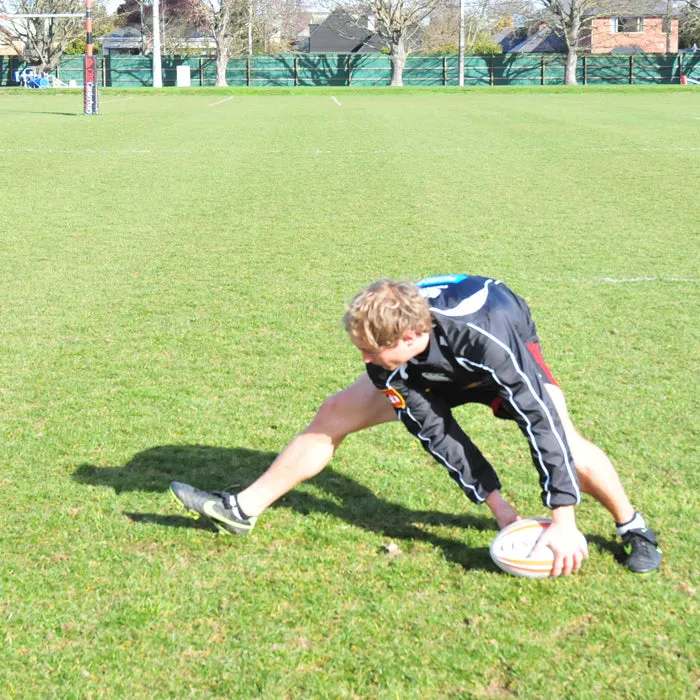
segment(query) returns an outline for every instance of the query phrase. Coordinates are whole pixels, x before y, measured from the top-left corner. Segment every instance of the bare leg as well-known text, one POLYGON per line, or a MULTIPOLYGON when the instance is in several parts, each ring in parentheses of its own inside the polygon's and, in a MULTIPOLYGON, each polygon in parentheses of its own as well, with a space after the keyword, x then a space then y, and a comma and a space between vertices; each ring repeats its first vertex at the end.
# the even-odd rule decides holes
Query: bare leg
POLYGON ((564 429, 567 441, 570 447, 582 490, 603 505, 612 515, 616 523, 625 523, 634 517, 635 511, 626 494, 616 471, 609 458, 599 447, 582 437, 575 428, 569 416, 563 391, 550 383, 545 385, 556 408, 564 429))
POLYGON ((301 482, 318 474, 330 461, 339 445, 348 434, 385 422, 396 420, 396 415, 388 400, 374 387, 366 373, 348 387, 325 400, 307 428, 293 438, 265 472, 255 482, 237 495, 239 506, 249 516, 258 516, 270 505, 301 482))

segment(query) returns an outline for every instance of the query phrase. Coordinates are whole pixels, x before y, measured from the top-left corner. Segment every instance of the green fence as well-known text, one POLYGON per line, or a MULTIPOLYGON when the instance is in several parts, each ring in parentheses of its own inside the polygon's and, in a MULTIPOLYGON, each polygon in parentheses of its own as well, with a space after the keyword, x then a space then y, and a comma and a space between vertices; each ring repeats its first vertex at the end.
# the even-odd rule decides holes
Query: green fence
MULTIPOLYGON (((388 56, 376 54, 316 54, 294 55, 255 55, 254 57, 229 60, 226 76, 229 86, 308 86, 389 85, 391 78, 391 64, 388 56)), ((577 79, 580 84, 679 84, 681 74, 700 80, 700 52, 683 54, 585 55, 578 58, 577 79)), ((563 85, 566 57, 562 54, 514 54, 466 55, 464 61, 464 85, 563 85)), ((110 87, 135 87, 150 86, 152 82, 151 56, 99 56, 98 61, 101 86, 110 87)), ((442 86, 458 85, 459 64, 457 55, 441 56, 408 56, 404 74, 404 85, 442 86)), ((215 58, 210 57, 185 57, 170 56, 162 58, 162 76, 164 86, 176 86, 177 65, 189 65, 192 86, 214 86, 216 76, 215 58)), ((79 56, 64 56, 54 75, 67 83, 72 80, 81 86, 83 78, 83 58, 79 56)), ((0 86, 14 86, 14 72, 24 67, 19 59, 0 56, 0 86)))

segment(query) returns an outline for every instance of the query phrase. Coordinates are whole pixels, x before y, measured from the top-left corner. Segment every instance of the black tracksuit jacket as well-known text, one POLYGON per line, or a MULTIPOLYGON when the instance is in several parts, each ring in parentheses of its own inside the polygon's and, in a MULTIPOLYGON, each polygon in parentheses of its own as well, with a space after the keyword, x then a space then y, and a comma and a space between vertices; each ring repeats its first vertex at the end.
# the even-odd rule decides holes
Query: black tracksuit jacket
POLYGON ((386 370, 374 364, 366 364, 368 375, 378 389, 387 395, 402 422, 432 456, 443 465, 472 501, 480 504, 491 491, 501 486, 493 468, 454 419, 451 409, 457 405, 476 402, 492 405, 499 398, 501 414, 515 420, 528 441, 534 464, 539 474, 543 502, 549 509, 580 502, 580 489, 569 449, 559 417, 544 386, 548 379, 527 345, 537 342, 536 328, 526 302, 497 280, 477 276, 447 275, 423 280, 417 284, 429 304, 434 323, 428 348, 423 354, 394 370, 386 370))

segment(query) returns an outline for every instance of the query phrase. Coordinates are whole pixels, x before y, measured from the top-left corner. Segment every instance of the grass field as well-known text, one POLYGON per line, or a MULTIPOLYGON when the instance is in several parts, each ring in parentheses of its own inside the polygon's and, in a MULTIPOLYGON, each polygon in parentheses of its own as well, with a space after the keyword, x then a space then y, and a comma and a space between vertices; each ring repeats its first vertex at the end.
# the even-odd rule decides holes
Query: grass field
MULTIPOLYGON (((1 623, 0 686, 3 697, 114 698, 218 697, 493 698, 691 698, 698 692, 698 425, 700 90, 620 88, 593 90, 366 90, 102 92, 100 116, 83 116, 81 94, 0 91, 0 277, 1 623), (640 578, 620 567, 612 522, 602 507, 586 499, 576 512, 592 554, 578 575, 558 580, 520 580, 498 572, 487 554, 495 529, 486 509, 473 506, 398 424, 351 436, 329 467, 264 513, 252 537, 229 540, 182 516, 166 495, 172 478, 210 489, 250 483, 322 402, 363 370, 339 323, 344 304, 362 285, 382 275, 413 279, 442 271, 498 276, 527 298, 535 311, 545 356, 568 395, 572 417, 615 461, 634 502, 660 534, 665 555, 662 571, 640 578)), ((513 425, 491 419, 484 408, 469 407, 458 413, 468 432, 499 468, 505 491, 524 515, 545 515, 525 442, 513 425)))

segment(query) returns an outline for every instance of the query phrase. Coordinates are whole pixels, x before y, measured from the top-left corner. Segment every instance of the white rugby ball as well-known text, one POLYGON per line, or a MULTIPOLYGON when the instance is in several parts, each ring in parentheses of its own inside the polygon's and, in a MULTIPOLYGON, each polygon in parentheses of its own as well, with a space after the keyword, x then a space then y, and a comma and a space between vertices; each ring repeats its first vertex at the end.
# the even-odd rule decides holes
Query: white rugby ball
POLYGON ((500 569, 506 572, 517 576, 533 578, 544 578, 549 577, 554 559, 554 554, 548 546, 538 552, 535 559, 530 554, 539 538, 551 523, 551 519, 537 518, 519 520, 503 528, 492 541, 489 552, 492 559, 500 569))

